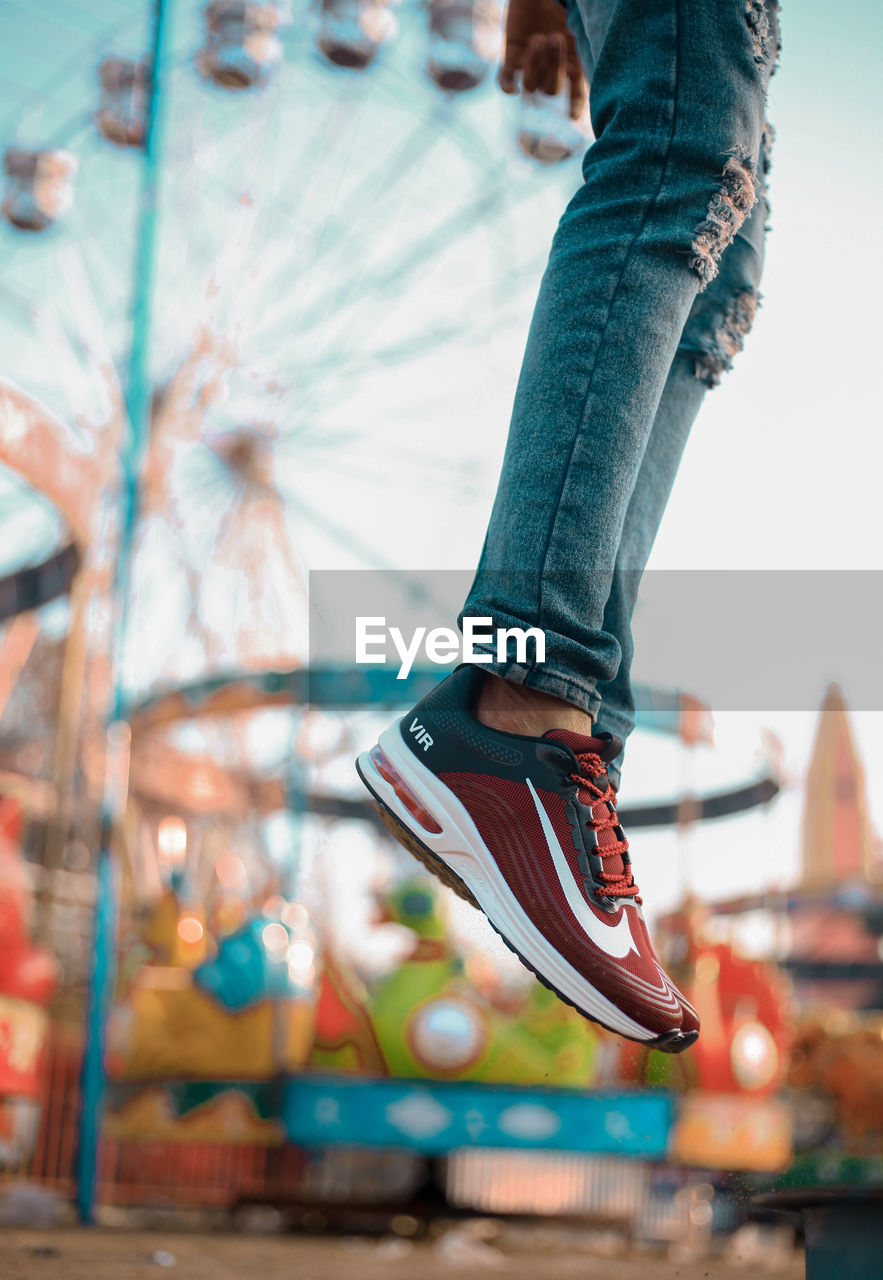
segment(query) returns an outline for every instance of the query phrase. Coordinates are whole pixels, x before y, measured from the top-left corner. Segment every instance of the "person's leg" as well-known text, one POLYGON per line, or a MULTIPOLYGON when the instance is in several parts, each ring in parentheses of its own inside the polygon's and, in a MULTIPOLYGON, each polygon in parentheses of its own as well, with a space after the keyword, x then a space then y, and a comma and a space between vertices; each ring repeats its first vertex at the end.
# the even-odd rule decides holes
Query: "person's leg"
MULTIPOLYGON (((598 724, 625 742, 635 725, 635 708, 630 679, 633 652, 631 621, 642 575, 672 489, 688 435, 708 389, 717 385, 744 343, 758 305, 768 204, 765 191, 722 259, 718 276, 694 304, 666 382, 624 521, 612 583, 603 618, 603 630, 617 638, 623 655, 614 679, 598 684, 601 701, 598 724)), ((622 756, 608 770, 615 787, 619 784, 622 756)))
MULTIPOLYGON (((505 626, 542 626, 547 636, 548 666, 513 657, 491 669, 508 679, 481 679, 481 668, 463 664, 381 734, 374 748, 361 754, 356 768, 395 837, 456 891, 480 908, 528 968, 588 1017, 615 1031, 672 1053, 688 1048, 700 1033, 697 1013, 661 969, 652 947, 608 769, 622 746, 610 733, 587 734, 556 719, 562 706, 587 719, 599 704, 598 684, 615 678, 621 651, 617 637, 603 625, 626 516, 684 327, 700 286, 710 283, 755 199, 764 84, 772 46, 759 1, 699 0, 619 0, 599 31, 591 100, 597 141, 585 165, 586 184, 562 218, 534 317, 500 486, 482 561, 466 611, 505 626), (535 720, 527 728, 483 721, 481 701, 487 689, 518 691, 534 700, 535 720)), ((572 0, 589 18, 601 11, 587 0, 572 0)))
MULTIPOLYGON (((635 707, 630 678, 634 650, 631 631, 631 622, 643 569, 649 556, 692 424, 700 409, 706 388, 693 374, 692 361, 678 354, 673 362, 624 523, 618 556, 603 619, 603 630, 618 640, 621 657, 615 677, 597 685, 601 701, 597 716, 598 726, 615 734, 625 744, 635 725, 635 707)), ((609 768, 612 784, 619 788, 623 758, 622 752, 609 768)))
POLYGON ((766 83, 775 53, 774 33, 758 21, 770 11, 742 0, 620 0, 599 20, 600 6, 576 0, 570 14, 580 16, 591 36, 591 110, 596 139, 584 162, 584 182, 561 219, 537 301, 518 387, 500 484, 478 573, 462 614, 490 617, 496 627, 542 627, 546 636, 546 663, 495 660, 484 669, 596 715, 600 701, 598 685, 614 681, 622 657, 620 641, 603 624, 625 520, 669 372, 698 292, 716 278, 723 255, 754 205, 758 189, 766 83))

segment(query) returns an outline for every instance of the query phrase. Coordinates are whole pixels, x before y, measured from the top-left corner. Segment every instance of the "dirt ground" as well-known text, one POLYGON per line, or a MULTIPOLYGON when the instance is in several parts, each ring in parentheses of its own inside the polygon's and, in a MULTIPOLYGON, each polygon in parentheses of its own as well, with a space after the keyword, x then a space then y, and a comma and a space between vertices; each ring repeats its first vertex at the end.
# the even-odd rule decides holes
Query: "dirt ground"
MULTIPOLYGON (((574 1275, 593 1280, 725 1280, 743 1280, 760 1269, 746 1258, 725 1262, 718 1257, 701 1262, 671 1262, 657 1256, 600 1257, 584 1248, 533 1248, 523 1240, 513 1249, 502 1240, 500 1249, 455 1237, 414 1244, 403 1240, 313 1239, 293 1235, 255 1236, 99 1229, 0 1230, 0 1280, 144 1280, 166 1274, 179 1280, 335 1280, 484 1280, 495 1273, 516 1280, 557 1280, 574 1275)), ((797 1280, 805 1275, 801 1258, 795 1256, 769 1273, 787 1280, 797 1280)))

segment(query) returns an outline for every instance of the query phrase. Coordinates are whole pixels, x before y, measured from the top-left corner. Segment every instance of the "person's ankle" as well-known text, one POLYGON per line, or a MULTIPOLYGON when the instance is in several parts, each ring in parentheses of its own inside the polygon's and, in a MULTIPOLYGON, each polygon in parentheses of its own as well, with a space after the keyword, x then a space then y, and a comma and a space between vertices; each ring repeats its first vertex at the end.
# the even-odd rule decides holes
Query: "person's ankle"
POLYGON ((485 671, 478 698, 474 710, 475 717, 487 727, 520 736, 539 737, 551 729, 564 729, 591 736, 593 721, 588 712, 548 693, 506 680, 485 671))

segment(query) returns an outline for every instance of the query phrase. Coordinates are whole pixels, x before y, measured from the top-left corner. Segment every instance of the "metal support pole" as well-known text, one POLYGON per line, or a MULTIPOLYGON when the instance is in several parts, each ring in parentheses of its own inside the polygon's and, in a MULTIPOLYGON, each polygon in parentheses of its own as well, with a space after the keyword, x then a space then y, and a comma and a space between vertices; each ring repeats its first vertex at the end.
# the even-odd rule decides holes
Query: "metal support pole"
POLYGON ((147 110, 146 135, 135 268, 133 319, 126 396, 128 422, 120 451, 121 489, 118 556, 113 592, 114 625, 112 642, 113 692, 107 730, 107 752, 97 868, 92 961, 89 982, 84 1053, 81 1071, 76 1172, 76 1205, 81 1222, 94 1221, 99 1139, 106 1084, 104 1061, 107 1017, 114 986, 116 962, 116 891, 111 849, 113 833, 123 813, 127 797, 129 727, 122 657, 127 615, 132 552, 138 511, 140 471, 149 439, 152 396, 150 353, 155 266, 157 249, 161 158, 161 132, 166 70, 169 63, 171 0, 152 0, 154 27, 152 35, 152 81, 147 110))

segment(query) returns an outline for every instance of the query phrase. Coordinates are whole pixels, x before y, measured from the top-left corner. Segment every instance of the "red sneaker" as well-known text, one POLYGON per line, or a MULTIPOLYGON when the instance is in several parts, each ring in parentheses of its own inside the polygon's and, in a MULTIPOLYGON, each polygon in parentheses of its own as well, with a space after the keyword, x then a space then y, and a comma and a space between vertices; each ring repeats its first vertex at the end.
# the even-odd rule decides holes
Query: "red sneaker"
POLYGON ((616 816, 616 798, 604 766, 618 755, 622 745, 608 733, 590 737, 557 729, 535 739, 488 729, 471 714, 481 669, 463 665, 381 735, 378 745, 358 757, 357 769, 392 834, 437 876, 484 913, 502 938, 536 976, 586 1017, 621 1035, 669 1052, 680 1052, 696 1041, 700 1025, 695 1012, 661 969, 649 939, 625 838, 616 816))

